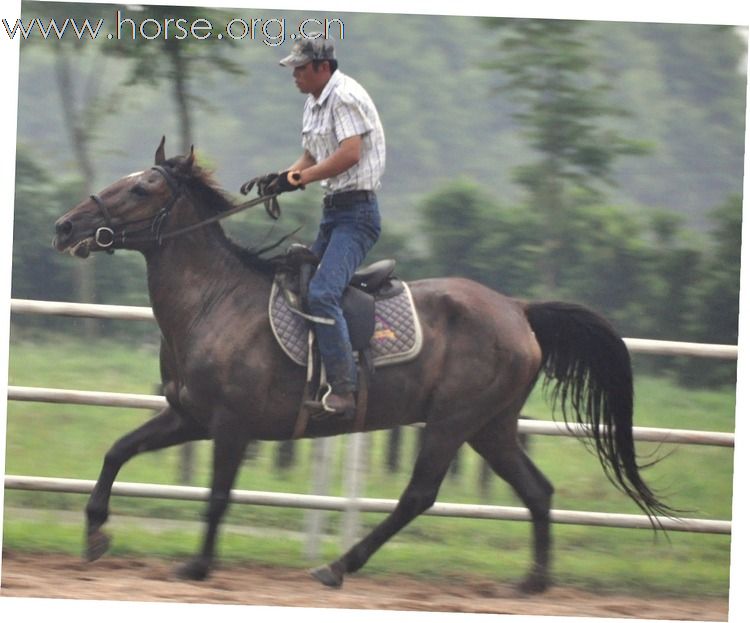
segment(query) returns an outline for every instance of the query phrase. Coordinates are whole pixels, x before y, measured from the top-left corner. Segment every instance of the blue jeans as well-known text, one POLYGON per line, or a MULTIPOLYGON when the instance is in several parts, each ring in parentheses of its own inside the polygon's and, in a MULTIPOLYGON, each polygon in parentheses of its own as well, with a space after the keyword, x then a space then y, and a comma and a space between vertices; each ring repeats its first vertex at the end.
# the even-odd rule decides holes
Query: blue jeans
POLYGON ((308 307, 311 314, 336 321, 333 325, 315 323, 315 330, 322 361, 326 369, 327 379, 337 395, 355 391, 357 387, 357 372, 348 331, 341 307, 342 296, 354 273, 377 240, 381 230, 380 217, 377 200, 357 202, 345 207, 324 208, 318 235, 311 249, 321 259, 318 268, 309 285, 308 296, 308 307))

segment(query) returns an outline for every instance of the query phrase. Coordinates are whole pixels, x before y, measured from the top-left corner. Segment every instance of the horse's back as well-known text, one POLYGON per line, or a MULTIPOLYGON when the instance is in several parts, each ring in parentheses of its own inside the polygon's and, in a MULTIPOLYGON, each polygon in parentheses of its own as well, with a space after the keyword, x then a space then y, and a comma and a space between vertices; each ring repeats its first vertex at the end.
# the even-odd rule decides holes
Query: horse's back
POLYGON ((458 377, 469 387, 479 388, 495 384, 498 378, 507 379, 508 385, 524 387, 535 380, 541 361, 541 350, 525 315, 525 304, 521 301, 504 295, 476 282, 463 278, 440 278, 415 281, 410 284, 425 336, 426 358, 440 359, 450 373, 442 378, 458 377))
POLYGON ((462 320, 471 324, 472 328, 490 327, 504 335, 508 333, 517 334, 524 343, 532 332, 525 314, 525 304, 520 300, 507 296, 469 279, 457 277, 418 280, 410 283, 416 306, 422 316, 429 318, 446 317, 454 324, 462 320))

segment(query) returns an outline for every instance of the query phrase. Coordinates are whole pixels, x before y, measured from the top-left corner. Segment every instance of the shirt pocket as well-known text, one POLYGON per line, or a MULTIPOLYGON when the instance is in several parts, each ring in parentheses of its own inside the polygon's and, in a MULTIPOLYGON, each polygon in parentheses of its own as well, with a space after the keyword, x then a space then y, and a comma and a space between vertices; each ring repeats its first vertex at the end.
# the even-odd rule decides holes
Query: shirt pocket
POLYGON ((332 117, 326 111, 322 111, 312 116, 304 121, 302 133, 302 141, 303 147, 313 155, 317 162, 319 162, 332 154, 338 146, 336 139, 333 121, 332 117))

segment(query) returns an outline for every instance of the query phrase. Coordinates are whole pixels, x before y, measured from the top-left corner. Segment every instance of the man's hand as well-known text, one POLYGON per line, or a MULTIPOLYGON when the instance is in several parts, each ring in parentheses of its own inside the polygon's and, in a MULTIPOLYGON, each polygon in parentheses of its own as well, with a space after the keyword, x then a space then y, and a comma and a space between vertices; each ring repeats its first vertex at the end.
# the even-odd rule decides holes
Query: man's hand
POLYGON ((268 194, 268 186, 278 179, 280 173, 273 172, 260 176, 256 177, 244 183, 241 187, 240 191, 243 195, 247 195, 251 191, 253 187, 257 185, 258 194, 263 195, 268 194))
POLYGON ((277 178, 270 183, 267 188, 269 192, 280 194, 281 193, 294 191, 299 189, 304 190, 305 187, 301 183, 302 176, 300 172, 288 170, 278 174, 277 178))

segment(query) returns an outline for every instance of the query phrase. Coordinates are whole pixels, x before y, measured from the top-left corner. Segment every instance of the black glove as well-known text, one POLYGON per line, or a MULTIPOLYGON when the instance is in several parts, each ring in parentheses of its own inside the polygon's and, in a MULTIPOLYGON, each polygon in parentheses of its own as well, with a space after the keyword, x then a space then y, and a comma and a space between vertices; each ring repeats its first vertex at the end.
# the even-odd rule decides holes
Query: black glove
MULTIPOLYGON (((294 184, 289 181, 290 172, 288 170, 278 174, 276 178, 268 184, 267 189, 269 192, 279 194, 285 192, 291 192, 299 189, 304 190, 305 186, 298 183, 294 184)), ((296 172, 291 174, 291 177, 298 182, 301 180, 301 174, 296 172)))
POLYGON ((268 194, 268 186, 274 182, 279 177, 279 173, 272 172, 264 175, 253 178, 242 185, 240 191, 243 195, 247 195, 251 191, 253 187, 257 185, 258 193, 260 195, 268 194))
POLYGON ((305 264, 317 265, 321 259, 307 246, 299 243, 293 243, 288 247, 286 254, 287 261, 292 265, 296 267, 299 267, 305 264))

